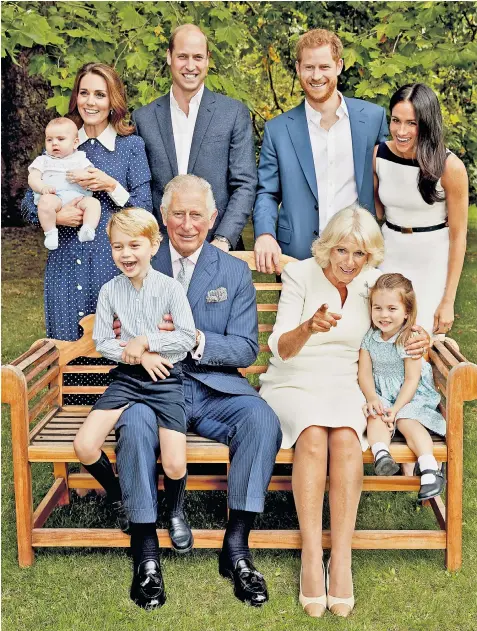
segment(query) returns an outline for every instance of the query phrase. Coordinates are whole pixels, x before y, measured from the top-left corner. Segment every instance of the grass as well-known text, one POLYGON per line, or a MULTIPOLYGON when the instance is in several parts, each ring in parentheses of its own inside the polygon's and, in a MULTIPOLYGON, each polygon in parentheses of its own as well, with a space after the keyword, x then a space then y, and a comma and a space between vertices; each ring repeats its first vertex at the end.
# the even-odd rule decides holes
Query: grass
MULTIPOLYGON (((10 631, 87 631, 132 630, 217 631, 337 629, 352 631, 471 631, 477 630, 477 604, 475 596, 477 575, 477 405, 468 403, 465 416, 464 473, 464 561, 462 570, 454 575, 445 571, 443 551, 355 551, 353 565, 357 609, 349 620, 343 621, 328 615, 318 622, 308 618, 297 602, 299 562, 299 552, 257 551, 254 559, 267 579, 271 600, 261 611, 245 607, 234 598, 229 584, 218 575, 216 551, 196 551, 185 559, 164 552, 163 565, 168 598, 167 605, 157 612, 145 612, 132 605, 128 596, 132 568, 126 550, 54 549, 39 550, 32 568, 19 569, 17 563, 9 413, 5 407, 2 422, 2 547, 3 626, 10 631)), ((6 363, 24 351, 36 339, 44 336, 42 281, 45 257, 39 233, 30 229, 3 229, 3 277, 2 362, 6 363)), ((437 528, 430 509, 416 507, 416 494, 363 493, 358 516, 358 528, 437 528)), ((453 333, 467 358, 477 362, 477 308, 475 299, 477 280, 477 208, 473 207, 470 220, 468 253, 458 296, 453 333)), ((77 524, 100 527, 110 525, 110 514, 101 498, 91 495, 82 499, 74 497, 70 506, 57 509, 46 525, 61 527, 77 524)), ((223 526, 226 505, 224 493, 194 493, 188 500, 188 511, 193 527, 223 526)), ((270 493, 260 527, 297 527, 291 493, 270 493)), ((51 465, 33 465, 35 505, 51 484, 51 465)))

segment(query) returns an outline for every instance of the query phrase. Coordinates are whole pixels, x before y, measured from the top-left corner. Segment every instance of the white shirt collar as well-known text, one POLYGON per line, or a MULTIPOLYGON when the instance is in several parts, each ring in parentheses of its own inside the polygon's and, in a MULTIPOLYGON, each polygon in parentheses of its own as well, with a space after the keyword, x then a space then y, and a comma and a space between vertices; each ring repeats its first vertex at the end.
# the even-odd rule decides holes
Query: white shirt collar
MULTIPOLYGON (((315 110, 308 102, 305 98, 305 109, 307 120, 313 122, 319 126, 322 116, 321 112, 315 110)), ((347 106, 344 97, 339 91, 338 94, 340 97, 341 101, 336 111, 336 114, 340 120, 346 115, 349 119, 349 114, 347 106)))
MULTIPOLYGON (((204 85, 203 83, 199 90, 191 99, 188 106, 199 108, 204 91, 204 85)), ((172 87, 171 85, 170 94, 170 102, 171 108, 175 108, 183 112, 174 96, 172 87)))
POLYGON ((382 333, 380 329, 374 329, 372 336, 372 338, 376 341, 383 343, 390 343, 394 344, 396 341, 401 331, 401 329, 395 334, 390 338, 388 340, 384 340, 382 337, 381 333, 382 333))
MULTIPOLYGON (((181 254, 179 254, 173 246, 170 240, 169 243, 169 247, 171 256, 171 260, 172 264, 173 264, 183 258, 181 254)), ((203 243, 193 254, 185 258, 189 261, 195 266, 202 250, 203 243)))
MULTIPOLYGON (((105 148, 112 152, 115 150, 115 145, 117 133, 110 123, 106 128, 95 140, 99 141, 105 148)), ((78 134, 80 142, 80 145, 90 139, 87 135, 83 126, 79 129, 78 134)))

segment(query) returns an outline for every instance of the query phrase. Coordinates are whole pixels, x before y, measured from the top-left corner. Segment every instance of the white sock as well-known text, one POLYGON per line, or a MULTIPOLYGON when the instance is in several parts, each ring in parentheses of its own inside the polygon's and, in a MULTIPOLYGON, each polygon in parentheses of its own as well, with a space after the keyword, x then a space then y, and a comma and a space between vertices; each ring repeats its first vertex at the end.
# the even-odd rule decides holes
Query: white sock
POLYGON ((95 229, 89 225, 87 224, 83 224, 80 229, 78 233, 78 238, 80 242, 82 242, 93 241, 95 237, 95 229))
POLYGON ((47 249, 52 250, 56 250, 59 244, 58 237, 58 230, 56 227, 44 233, 45 236, 44 245, 47 249))
MULTIPOLYGON (((434 470, 438 470, 439 468, 436 460, 432 454, 424 454, 418 458, 419 467, 421 471, 429 469, 434 470)), ((426 474, 421 476, 421 484, 432 484, 435 480, 435 476, 432 474, 426 474)))
MULTIPOLYGON (((376 461, 376 454, 380 451, 385 451, 389 454, 389 449, 387 445, 381 442, 378 442, 371 446, 372 453, 376 461)), ((387 454, 381 453, 378 459, 377 460, 381 459, 380 458, 385 456, 387 454)))

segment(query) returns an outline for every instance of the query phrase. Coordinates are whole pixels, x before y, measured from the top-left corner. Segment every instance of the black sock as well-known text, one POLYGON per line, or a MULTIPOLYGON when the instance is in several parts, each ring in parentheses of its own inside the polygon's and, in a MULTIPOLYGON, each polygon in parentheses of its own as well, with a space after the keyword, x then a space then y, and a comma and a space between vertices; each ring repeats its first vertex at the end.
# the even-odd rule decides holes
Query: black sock
POLYGON ((181 479, 171 479, 164 473, 164 485, 166 508, 169 518, 178 516, 183 517, 184 516, 183 509, 183 505, 187 480, 187 472, 181 479))
POLYGON ((159 560, 159 543, 156 530, 156 523, 136 523, 130 522, 131 540, 131 550, 133 558, 134 569, 135 573, 140 563, 145 560, 152 559, 159 560))
POLYGON ((250 550, 248 544, 249 533, 253 525, 254 520, 257 513, 253 512, 238 510, 230 510, 229 518, 224 538, 222 553, 234 568, 237 561, 244 558, 251 558, 250 550))
POLYGON ((113 502, 121 500, 121 491, 118 479, 115 475, 110 462, 105 453, 102 450, 100 457, 95 463, 88 465, 82 463, 82 465, 103 487, 107 493, 108 499, 109 501, 113 502))

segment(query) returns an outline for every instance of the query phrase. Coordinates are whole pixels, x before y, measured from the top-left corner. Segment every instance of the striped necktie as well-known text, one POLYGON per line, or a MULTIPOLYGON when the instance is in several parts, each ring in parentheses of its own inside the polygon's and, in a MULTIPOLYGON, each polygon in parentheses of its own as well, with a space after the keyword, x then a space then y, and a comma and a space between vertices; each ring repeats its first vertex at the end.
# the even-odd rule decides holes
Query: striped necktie
POLYGON ((181 267, 178 274, 176 279, 183 287, 185 292, 187 293, 190 280, 186 267, 186 262, 187 258, 182 256, 179 260, 181 267))

